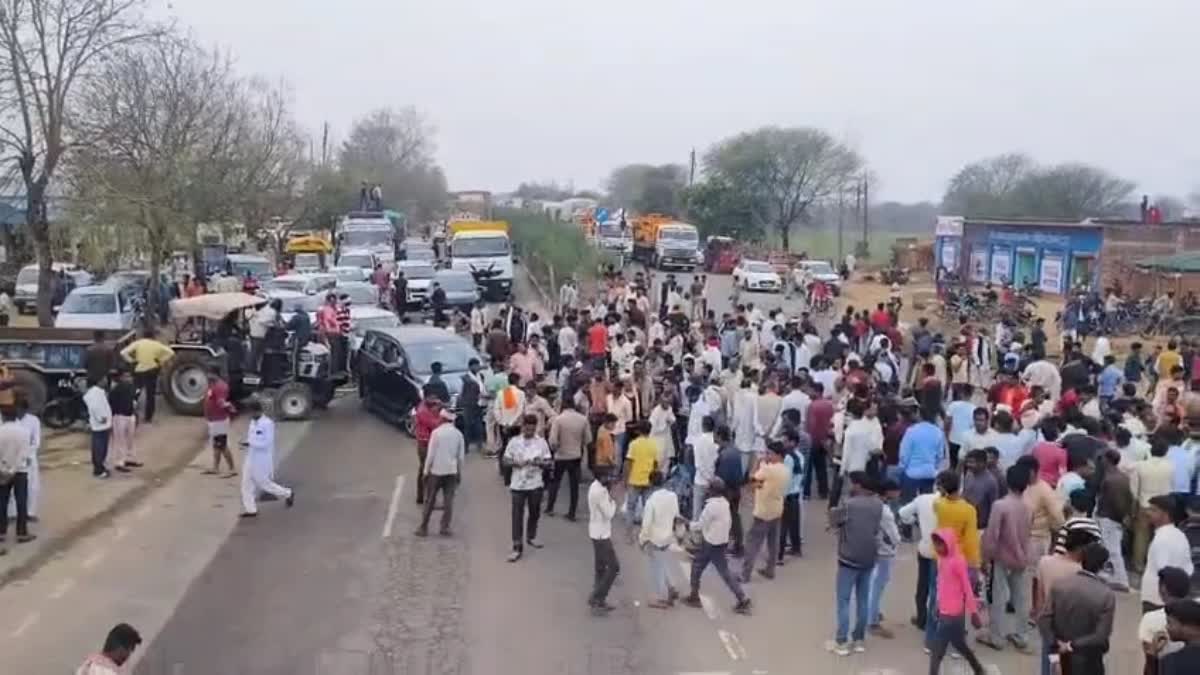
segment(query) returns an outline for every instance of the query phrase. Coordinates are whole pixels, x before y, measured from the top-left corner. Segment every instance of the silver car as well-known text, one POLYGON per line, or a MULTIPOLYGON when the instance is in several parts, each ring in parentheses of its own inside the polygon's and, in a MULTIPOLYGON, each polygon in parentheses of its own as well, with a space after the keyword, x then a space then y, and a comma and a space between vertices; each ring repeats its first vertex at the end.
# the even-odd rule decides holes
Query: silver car
POLYGON ((445 291, 447 307, 468 311, 480 300, 480 292, 474 276, 469 272, 458 270, 440 270, 435 273, 433 280, 445 291))

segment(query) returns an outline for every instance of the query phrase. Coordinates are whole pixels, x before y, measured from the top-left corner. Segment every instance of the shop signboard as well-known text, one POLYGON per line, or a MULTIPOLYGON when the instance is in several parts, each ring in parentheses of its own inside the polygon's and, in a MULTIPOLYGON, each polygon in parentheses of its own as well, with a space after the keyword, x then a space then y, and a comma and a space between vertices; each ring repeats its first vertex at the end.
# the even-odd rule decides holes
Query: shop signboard
POLYGON ((995 248, 992 253, 990 281, 994 283, 1003 283, 1009 279, 1012 261, 1011 258, 1012 253, 1010 248, 995 248))
POLYGON ((977 247, 972 247, 970 258, 970 268, 969 272, 971 281, 981 283, 986 281, 988 276, 988 261, 987 248, 977 247))
POLYGON ((1061 255, 1051 254, 1046 254, 1042 259, 1039 282, 1039 288, 1044 292, 1057 294, 1062 292, 1062 284, 1064 276, 1063 272, 1064 260, 1061 255))

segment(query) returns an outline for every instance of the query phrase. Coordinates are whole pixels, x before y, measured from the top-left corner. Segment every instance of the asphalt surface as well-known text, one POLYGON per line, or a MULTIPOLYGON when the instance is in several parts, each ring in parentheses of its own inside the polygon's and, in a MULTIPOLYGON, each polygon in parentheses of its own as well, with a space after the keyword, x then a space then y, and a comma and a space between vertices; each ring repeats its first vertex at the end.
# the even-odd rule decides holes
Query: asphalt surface
MULTIPOLYGON (((415 504, 416 445, 395 428, 365 413, 351 396, 308 424, 280 424, 281 449, 277 480, 298 490, 296 506, 264 503, 256 520, 237 520, 237 483, 199 476, 199 465, 179 476, 128 518, 76 547, 21 585, 0 590, 0 646, 6 654, 0 673, 69 673, 83 655, 96 649, 109 626, 125 619, 141 629, 147 640, 134 671, 140 675, 342 674, 615 675, 763 675, 779 673, 916 674, 929 669, 916 631, 907 625, 915 582, 914 550, 902 546, 883 608, 896 639, 868 638, 867 653, 839 659, 826 650, 833 630, 835 541, 824 529, 824 502, 806 503, 805 558, 789 560, 772 581, 755 580, 747 589, 756 606, 750 618, 732 614, 733 599, 711 569, 701 583, 705 608, 648 609, 651 587, 647 559, 625 541, 624 523, 613 523, 622 570, 609 599, 618 608, 606 617, 593 617, 586 605, 593 565, 584 504, 578 522, 543 517, 539 537, 546 548, 530 551, 515 565, 503 561, 510 547, 508 495, 491 460, 470 455, 456 503, 452 538, 412 536, 420 514, 415 504)), ((1122 597, 1109 672, 1136 672, 1136 597, 1122 597)), ((1036 673, 1034 657, 988 651, 980 657, 1003 673, 1036 673)), ((710 299, 718 313, 728 306, 728 277, 710 277, 710 299)), ((765 307, 784 302, 780 295, 747 294, 765 307)), ((942 673, 966 672, 961 661, 947 660, 942 673)), ((673 583, 685 586, 680 553, 673 583)))

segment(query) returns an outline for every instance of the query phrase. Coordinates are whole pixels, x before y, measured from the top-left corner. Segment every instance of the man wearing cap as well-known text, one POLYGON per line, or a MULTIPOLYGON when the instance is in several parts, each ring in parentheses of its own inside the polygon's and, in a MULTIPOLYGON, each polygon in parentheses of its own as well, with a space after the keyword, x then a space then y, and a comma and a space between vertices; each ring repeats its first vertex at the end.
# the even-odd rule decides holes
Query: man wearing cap
POLYGON ((257 517, 256 495, 261 491, 284 499, 288 508, 294 504, 294 491, 275 483, 272 478, 275 437, 275 427, 272 419, 264 415, 262 403, 256 398, 251 398, 247 405, 251 418, 246 437, 242 444, 246 449, 241 486, 243 509, 242 518, 257 517))
POLYGON ((430 435, 422 469, 421 479, 425 484, 426 499, 424 503, 421 523, 415 532, 416 536, 423 537, 428 535, 428 525, 438 491, 443 493, 443 507, 439 535, 449 537, 455 490, 460 480, 463 463, 465 459, 465 438, 453 423, 455 416, 445 409, 439 411, 437 425, 430 435))

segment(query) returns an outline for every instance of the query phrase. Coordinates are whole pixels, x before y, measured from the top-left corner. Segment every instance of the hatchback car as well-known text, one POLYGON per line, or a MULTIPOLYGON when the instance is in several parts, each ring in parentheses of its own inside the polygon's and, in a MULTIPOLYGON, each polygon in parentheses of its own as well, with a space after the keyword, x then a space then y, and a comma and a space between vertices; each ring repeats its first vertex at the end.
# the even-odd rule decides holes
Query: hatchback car
POLYGON ((422 389, 432 374, 432 363, 437 362, 442 364, 442 378, 450 393, 449 408, 456 409, 463 379, 471 359, 483 360, 468 340, 443 329, 422 325, 402 325, 397 327, 367 329, 358 353, 357 370, 360 397, 367 408, 411 431, 411 413, 422 398, 422 389))

